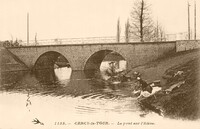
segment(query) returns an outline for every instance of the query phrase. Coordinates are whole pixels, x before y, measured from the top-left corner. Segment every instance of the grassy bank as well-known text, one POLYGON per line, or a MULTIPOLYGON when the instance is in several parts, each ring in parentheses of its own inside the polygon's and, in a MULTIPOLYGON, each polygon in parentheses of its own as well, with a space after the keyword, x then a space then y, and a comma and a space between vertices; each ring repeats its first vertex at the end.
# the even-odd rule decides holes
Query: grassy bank
POLYGON ((5 72, 16 71, 27 70, 27 68, 22 64, 16 61, 12 56, 4 47, 0 47, 0 74, 1 72, 5 72))
POLYGON ((198 57, 196 58, 192 58, 188 61, 182 64, 179 64, 172 67, 166 70, 162 77, 165 82, 165 83, 162 87, 162 91, 157 92, 155 95, 145 99, 141 100, 141 104, 149 106, 149 105, 157 108, 162 110, 164 116, 176 119, 184 119, 195 120, 200 118, 200 109, 199 111, 200 105, 200 98, 199 94, 200 88, 199 84, 200 80, 199 76, 200 70, 199 64, 200 59, 198 57), (166 93, 166 90, 170 88, 172 86, 179 83, 180 82, 184 82, 184 84, 180 85, 180 86, 173 89, 168 93, 166 93), (176 75, 178 72, 182 74, 176 75))

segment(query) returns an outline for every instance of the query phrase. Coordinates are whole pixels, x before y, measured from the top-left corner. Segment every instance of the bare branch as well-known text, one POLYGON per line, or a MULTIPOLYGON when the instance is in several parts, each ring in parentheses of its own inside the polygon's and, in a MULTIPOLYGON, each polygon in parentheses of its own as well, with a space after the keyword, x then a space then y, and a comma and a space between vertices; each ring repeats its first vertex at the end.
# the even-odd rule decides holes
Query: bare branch
POLYGON ((164 36, 164 32, 162 28, 160 27, 156 27, 159 29, 156 29, 155 25, 152 19, 151 12, 151 4, 148 3, 147 0, 137 0, 134 4, 132 8, 132 10, 130 14, 130 32, 135 39, 136 36, 136 39, 140 39, 141 42, 146 41, 154 41, 157 37, 157 39, 161 39, 166 36, 164 36))

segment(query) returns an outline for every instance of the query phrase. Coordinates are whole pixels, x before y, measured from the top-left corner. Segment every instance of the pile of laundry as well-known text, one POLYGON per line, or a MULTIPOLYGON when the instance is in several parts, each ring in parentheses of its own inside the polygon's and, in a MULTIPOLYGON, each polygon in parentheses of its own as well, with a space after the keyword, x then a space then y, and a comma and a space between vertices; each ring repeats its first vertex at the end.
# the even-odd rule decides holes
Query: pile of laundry
POLYGON ((167 80, 168 87, 165 89, 164 90, 166 94, 168 94, 173 91, 179 88, 184 84, 185 84, 185 78, 184 80, 185 75, 184 71, 181 71, 177 70, 179 71, 172 71, 174 72, 170 71, 166 71, 168 72, 162 77, 167 80))
POLYGON ((184 71, 178 71, 174 72, 169 74, 171 75, 165 76, 162 77, 168 81, 168 87, 167 88, 163 88, 162 84, 161 86, 161 82, 160 80, 156 80, 152 82, 148 83, 144 80, 141 78, 141 74, 138 72, 134 72, 134 73, 136 76, 137 82, 138 80, 138 85, 133 92, 133 94, 137 94, 138 96, 138 98, 143 97, 148 97, 153 95, 156 99, 156 96, 154 94, 158 92, 159 91, 160 91, 166 94, 170 94, 173 91, 179 88, 184 84, 185 84, 185 80, 183 79, 184 77, 184 71), (171 83, 169 83, 170 80, 171 83))

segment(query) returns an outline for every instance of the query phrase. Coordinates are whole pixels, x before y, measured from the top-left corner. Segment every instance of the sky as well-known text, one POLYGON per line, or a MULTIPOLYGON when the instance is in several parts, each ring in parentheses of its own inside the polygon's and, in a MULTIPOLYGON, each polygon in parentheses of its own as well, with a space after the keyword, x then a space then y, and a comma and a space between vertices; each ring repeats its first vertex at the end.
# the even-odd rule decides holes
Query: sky
MULTIPOLYGON (((125 22, 129 16, 133 6, 134 0, 0 0, 0 40, 7 40, 16 39, 26 40, 27 20, 27 13, 29 13, 29 25, 30 35, 29 33, 30 40, 34 40, 36 32, 37 34, 37 39, 45 39, 68 38, 93 37, 116 36, 117 26, 117 19, 120 18, 121 31, 121 35, 124 35, 125 22)), ((193 24, 194 15, 194 0, 147 0, 151 4, 152 16, 154 20, 159 22, 164 28, 167 34, 173 34, 183 32, 187 32, 187 2, 189 1, 191 5, 190 7, 191 23, 191 29, 195 28, 193 24)), ((200 0, 196 0, 197 10, 197 32, 200 32, 200 0)))

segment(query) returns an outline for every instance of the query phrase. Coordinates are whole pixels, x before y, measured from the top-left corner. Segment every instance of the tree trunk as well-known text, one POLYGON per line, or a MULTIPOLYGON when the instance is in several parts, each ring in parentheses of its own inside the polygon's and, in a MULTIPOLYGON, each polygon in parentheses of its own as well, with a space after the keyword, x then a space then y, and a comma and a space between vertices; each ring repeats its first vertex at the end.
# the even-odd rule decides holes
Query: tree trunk
POLYGON ((143 38, 143 17, 144 5, 144 1, 142 0, 141 7, 140 21, 140 41, 143 42, 144 41, 143 38))

